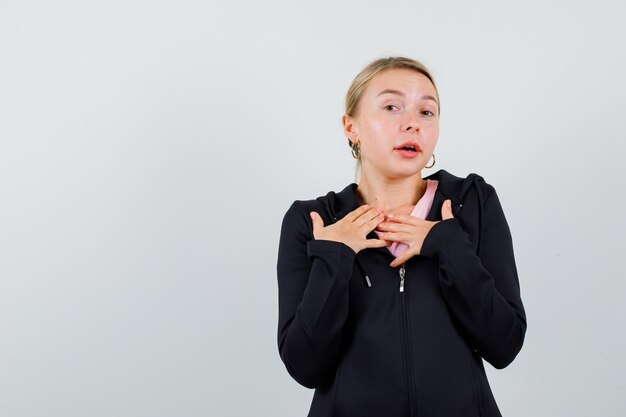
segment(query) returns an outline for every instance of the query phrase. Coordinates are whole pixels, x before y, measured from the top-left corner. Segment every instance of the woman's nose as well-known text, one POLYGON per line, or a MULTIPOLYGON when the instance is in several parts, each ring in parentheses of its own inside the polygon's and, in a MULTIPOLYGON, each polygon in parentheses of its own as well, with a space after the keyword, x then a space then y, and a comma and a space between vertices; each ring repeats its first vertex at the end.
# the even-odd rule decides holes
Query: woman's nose
POLYGON ((419 130, 419 122, 417 117, 413 117, 411 118, 405 122, 405 128, 403 128, 407 131, 415 131, 419 130))

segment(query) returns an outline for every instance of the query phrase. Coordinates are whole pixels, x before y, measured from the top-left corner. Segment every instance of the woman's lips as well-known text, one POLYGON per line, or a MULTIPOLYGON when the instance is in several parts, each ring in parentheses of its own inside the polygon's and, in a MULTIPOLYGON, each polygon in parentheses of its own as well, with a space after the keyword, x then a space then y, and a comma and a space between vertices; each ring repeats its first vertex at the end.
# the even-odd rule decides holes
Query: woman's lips
POLYGON ((404 158, 411 159, 417 157, 419 154, 419 152, 415 151, 411 151, 403 149, 395 149, 394 152, 396 152, 401 156, 404 158))

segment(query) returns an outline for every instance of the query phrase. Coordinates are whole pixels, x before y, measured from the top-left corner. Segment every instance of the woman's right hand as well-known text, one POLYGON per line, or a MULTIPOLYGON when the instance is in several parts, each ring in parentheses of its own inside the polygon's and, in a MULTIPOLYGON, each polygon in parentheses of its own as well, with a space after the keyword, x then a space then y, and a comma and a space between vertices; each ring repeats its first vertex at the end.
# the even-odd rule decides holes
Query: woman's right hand
POLYGON ((379 212, 374 208, 371 208, 367 205, 362 205, 335 223, 328 226, 324 226, 323 220, 316 211, 310 213, 313 224, 313 235, 316 240, 328 240, 341 242, 353 249, 355 253, 367 248, 380 247, 384 247, 388 245, 388 241, 377 239, 367 239, 367 235, 386 219, 384 214, 379 212))

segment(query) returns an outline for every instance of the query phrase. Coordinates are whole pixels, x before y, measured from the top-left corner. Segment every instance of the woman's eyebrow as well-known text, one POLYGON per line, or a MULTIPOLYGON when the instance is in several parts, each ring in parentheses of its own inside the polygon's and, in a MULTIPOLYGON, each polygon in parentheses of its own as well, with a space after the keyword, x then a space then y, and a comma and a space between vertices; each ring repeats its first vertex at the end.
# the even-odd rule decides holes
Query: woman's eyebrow
MULTIPOLYGON (((404 96, 406 95, 402 92, 398 90, 390 89, 385 89, 378 93, 377 97, 381 95, 389 93, 391 94, 395 94, 400 96, 404 96)), ((436 99, 436 98, 430 95, 423 95, 420 99, 427 100, 431 100, 436 102, 434 103, 438 103, 436 99)))
POLYGON ((378 93, 377 97, 383 94, 385 94, 389 93, 398 95, 403 96, 405 96, 406 95, 402 92, 398 90, 390 89, 385 89, 378 93))

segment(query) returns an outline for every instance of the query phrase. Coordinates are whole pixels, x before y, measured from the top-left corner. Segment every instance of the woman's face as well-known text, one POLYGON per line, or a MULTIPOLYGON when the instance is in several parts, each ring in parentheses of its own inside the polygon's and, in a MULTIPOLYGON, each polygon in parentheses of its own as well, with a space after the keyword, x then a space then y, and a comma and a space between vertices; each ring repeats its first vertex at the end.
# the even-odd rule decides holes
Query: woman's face
POLYGON ((428 163, 434 150, 439 134, 439 116, 436 90, 428 78, 422 74, 410 69, 390 69, 382 72, 372 79, 362 94, 355 117, 343 116, 342 120, 346 136, 354 143, 358 141, 361 147, 362 172, 392 178, 401 178, 416 174, 428 163), (416 152, 401 151, 398 148, 407 142, 413 142, 416 146, 416 152))

